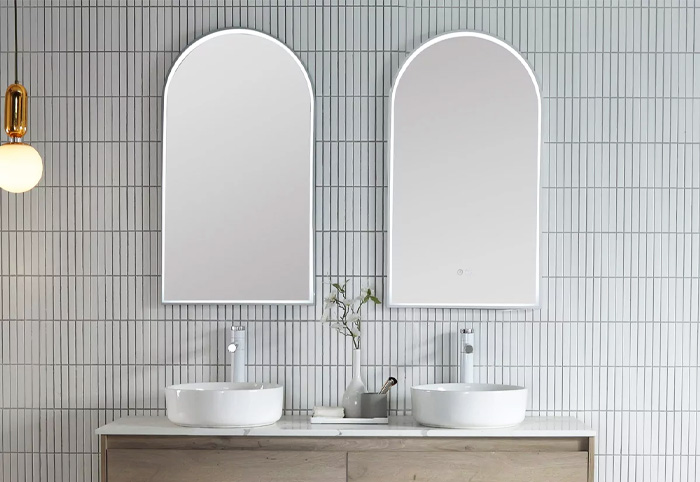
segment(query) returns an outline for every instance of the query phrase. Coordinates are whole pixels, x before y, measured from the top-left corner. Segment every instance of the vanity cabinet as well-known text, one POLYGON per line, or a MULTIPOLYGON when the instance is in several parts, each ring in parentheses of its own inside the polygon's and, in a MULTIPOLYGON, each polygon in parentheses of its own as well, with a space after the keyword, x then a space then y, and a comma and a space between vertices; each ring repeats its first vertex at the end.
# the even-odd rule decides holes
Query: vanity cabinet
POLYGON ((373 481, 392 482, 396 481, 547 482, 593 482, 594 432, 572 419, 547 419, 551 429, 537 430, 538 421, 525 420, 525 428, 484 431, 440 430, 416 426, 410 419, 392 421, 391 426, 357 427, 324 426, 320 429, 301 419, 284 419, 274 426, 251 429, 196 429, 173 426, 164 418, 123 419, 100 429, 102 480, 108 482, 168 481, 177 482, 205 480, 209 482, 275 481, 373 481))

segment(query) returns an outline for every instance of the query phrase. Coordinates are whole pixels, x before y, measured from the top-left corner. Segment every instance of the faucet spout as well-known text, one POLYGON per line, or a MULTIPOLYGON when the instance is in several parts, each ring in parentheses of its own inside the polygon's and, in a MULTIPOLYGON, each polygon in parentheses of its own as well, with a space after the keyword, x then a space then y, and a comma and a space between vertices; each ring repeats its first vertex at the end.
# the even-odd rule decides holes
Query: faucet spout
POLYGON ((474 349, 474 331, 470 328, 465 329, 461 329, 459 337, 459 383, 473 383, 474 349))

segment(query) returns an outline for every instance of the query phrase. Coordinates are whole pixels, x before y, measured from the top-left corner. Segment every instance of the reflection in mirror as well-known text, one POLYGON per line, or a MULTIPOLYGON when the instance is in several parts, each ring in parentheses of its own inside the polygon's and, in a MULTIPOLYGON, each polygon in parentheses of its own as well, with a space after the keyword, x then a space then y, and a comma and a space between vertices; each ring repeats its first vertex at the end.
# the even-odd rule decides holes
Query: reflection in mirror
POLYGON ((525 61, 514 49, 498 39, 480 33, 458 32, 437 37, 424 44, 409 57, 398 73, 392 92, 389 182, 388 301, 391 306, 469 307, 506 308, 537 306, 539 299, 539 181, 541 100, 535 76, 525 61))
POLYGON ((163 301, 167 303, 311 303, 313 299, 313 226, 312 221, 313 163, 313 93, 309 78, 299 59, 279 41, 261 33, 242 29, 216 32, 195 42, 178 58, 169 75, 164 94, 162 276, 163 301))

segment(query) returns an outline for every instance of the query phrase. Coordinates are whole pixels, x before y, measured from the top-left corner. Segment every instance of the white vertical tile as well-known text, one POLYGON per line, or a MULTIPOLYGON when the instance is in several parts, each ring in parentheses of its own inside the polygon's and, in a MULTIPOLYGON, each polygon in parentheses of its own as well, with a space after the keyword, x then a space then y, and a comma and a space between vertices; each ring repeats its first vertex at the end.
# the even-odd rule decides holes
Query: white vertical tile
MULTIPOLYGON (((197 0, 183 7, 150 2, 123 7, 21 5, 21 75, 31 94, 29 139, 43 153, 46 171, 40 187, 21 197, 0 193, 0 463, 2 480, 94 480, 98 472, 96 427, 119 416, 164 409, 163 387, 172 383, 226 378, 228 361, 223 350, 231 320, 248 326, 250 377, 285 383, 287 413, 307 413, 316 404, 337 404, 350 373, 348 345, 316 320, 330 280, 349 278, 353 288, 371 284, 382 295, 384 283, 386 108, 392 79, 407 53, 431 36, 454 29, 477 29, 504 38, 522 52, 536 72, 543 94, 542 310, 527 311, 367 309, 364 347, 366 384, 375 389, 390 373, 400 380, 389 402, 393 413, 409 412, 411 384, 454 379, 456 329, 470 325, 478 332, 477 373, 486 381, 524 383, 530 390, 528 406, 533 414, 574 414, 599 429, 597 476, 601 481, 700 481, 699 389, 700 249, 700 107, 694 85, 700 73, 695 36, 700 15, 690 4, 604 6, 599 2, 562 6, 516 0, 492 7, 465 0, 443 4, 402 1, 389 5, 255 5, 234 8, 197 0), (311 308, 164 306, 159 302, 161 92, 167 72, 180 51, 205 32, 244 25, 273 34, 295 50, 308 68, 318 96, 316 159, 316 306, 311 308)), ((0 65, 11 66, 10 15, 1 15, 0 65)), ((1 69, 0 83, 10 83, 10 69, 1 69)))

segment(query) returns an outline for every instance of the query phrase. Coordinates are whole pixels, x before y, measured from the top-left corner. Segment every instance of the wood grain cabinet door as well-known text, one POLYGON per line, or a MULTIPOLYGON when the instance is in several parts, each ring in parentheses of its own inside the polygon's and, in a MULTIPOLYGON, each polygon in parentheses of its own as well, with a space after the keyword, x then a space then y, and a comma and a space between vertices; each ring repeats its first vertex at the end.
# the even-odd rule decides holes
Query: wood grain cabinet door
POLYGON ((292 482, 346 482, 346 454, 341 452, 273 451, 190 450, 148 449, 107 449, 107 482, 114 482, 251 482, 275 482, 279 481, 292 482))
POLYGON ((348 455, 348 481, 374 482, 384 482, 413 481, 450 482, 588 482, 588 456, 586 452, 489 452, 477 453, 403 452, 384 452, 380 453, 356 452, 348 455))

